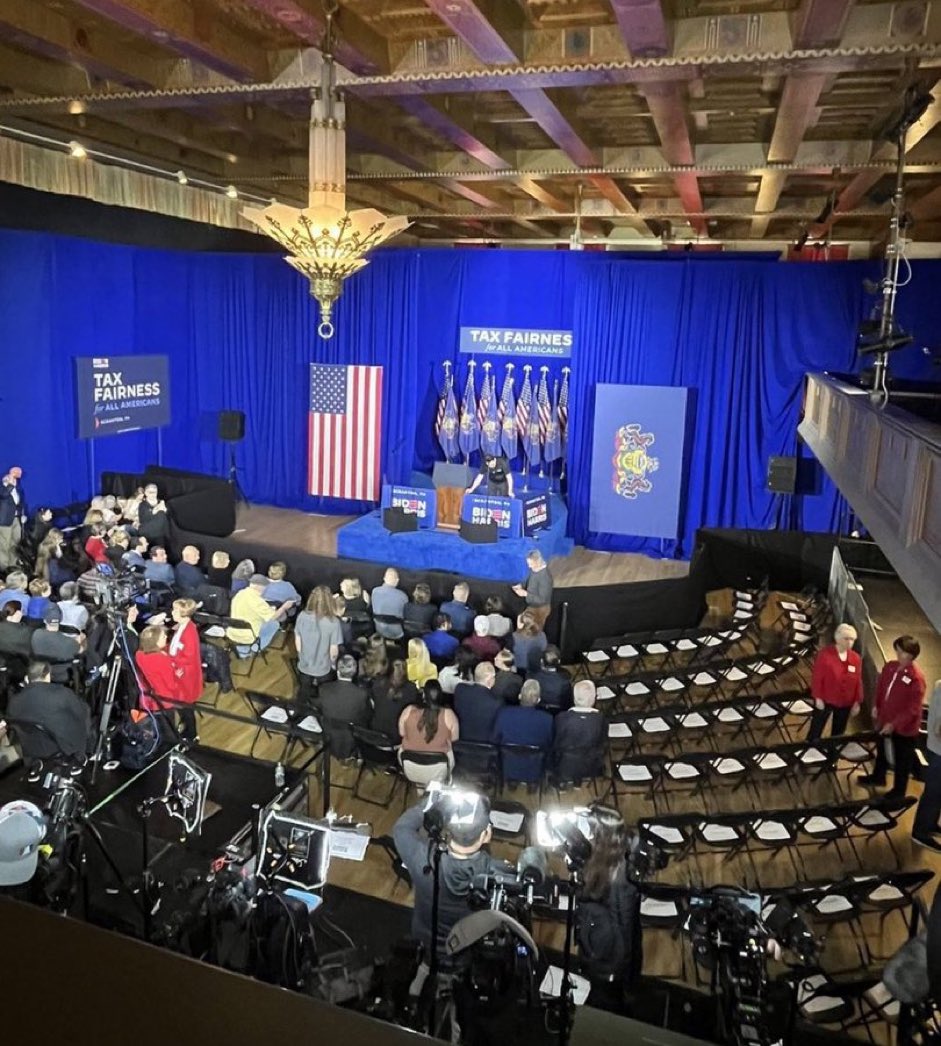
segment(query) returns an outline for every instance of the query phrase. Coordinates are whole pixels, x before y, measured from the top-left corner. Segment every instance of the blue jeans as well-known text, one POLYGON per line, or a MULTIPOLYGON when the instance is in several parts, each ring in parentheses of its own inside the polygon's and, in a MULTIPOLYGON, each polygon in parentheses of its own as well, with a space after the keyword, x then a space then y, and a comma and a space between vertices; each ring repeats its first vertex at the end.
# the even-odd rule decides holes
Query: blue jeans
MULTIPOLYGON (((275 618, 263 623, 260 629, 258 639, 258 651, 266 649, 270 644, 280 628, 280 622, 275 618)), ((244 658, 250 656, 252 652, 252 647, 245 645, 238 645, 236 649, 239 657, 244 658)))
POLYGON ((941 815, 941 755, 928 751, 928 765, 925 778, 923 793, 916 810, 913 828, 913 835, 929 836, 938 830, 938 822, 941 815))

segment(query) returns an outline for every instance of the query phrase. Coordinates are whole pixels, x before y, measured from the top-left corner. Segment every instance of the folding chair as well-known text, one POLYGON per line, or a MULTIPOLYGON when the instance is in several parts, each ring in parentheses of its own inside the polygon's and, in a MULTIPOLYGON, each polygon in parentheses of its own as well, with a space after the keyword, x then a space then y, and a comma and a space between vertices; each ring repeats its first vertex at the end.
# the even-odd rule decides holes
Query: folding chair
POLYGON ((841 863, 845 860, 839 842, 840 838, 846 838, 847 824, 846 813, 838 807, 825 806, 814 809, 801 814, 798 819, 798 840, 796 851, 802 860, 800 839, 805 837, 820 850, 832 844, 836 850, 841 863))
POLYGON ((722 862, 726 862, 746 849, 748 841, 747 826, 752 815, 748 813, 741 814, 705 815, 696 827, 695 835, 697 851, 701 846, 711 851, 722 854, 722 862))
POLYGON ((731 752, 726 754, 710 755, 709 764, 711 782, 714 787, 731 786, 734 792, 750 784, 752 769, 750 762, 735 753, 731 752))
MULTIPOLYGON (((669 933, 671 940, 677 941, 687 920, 688 908, 688 897, 686 889, 663 885, 644 884, 640 908, 641 924, 645 931, 654 931, 661 930, 669 933)), ((686 949, 680 945, 681 966, 678 974, 659 974, 665 979, 686 981, 686 949)))
POLYGON ((709 779, 709 774, 712 757, 710 753, 694 753, 687 755, 679 755, 665 760, 657 780, 660 792, 669 804, 672 797, 678 795, 687 795, 690 801, 701 795, 709 779))
POLYGON ((612 760, 611 785, 605 797, 611 796, 616 806, 621 793, 641 795, 648 801, 653 801, 658 778, 664 761, 662 757, 652 756, 638 756, 612 760))
POLYGON ((255 723, 256 731, 249 752, 250 757, 254 757, 257 744, 263 734, 267 739, 284 738, 284 747, 275 762, 287 763, 297 744, 323 743, 325 739, 323 725, 319 716, 299 708, 292 702, 286 702, 272 696, 246 690, 242 696, 255 723))
MULTIPOLYGON (((926 870, 917 870, 881 876, 862 886, 859 906, 862 914, 879 914, 879 939, 883 939, 885 922, 892 914, 897 913, 901 916, 906 933, 911 934, 917 900, 916 896, 921 889, 934 878, 934 872, 926 870)), ((879 961, 888 961, 890 955, 874 955, 873 958, 879 961)))
POLYGON ((252 627, 247 621, 226 617, 221 619, 224 630, 224 641, 234 664, 244 664, 247 660, 248 666, 244 672, 232 673, 243 678, 250 677, 256 659, 260 655, 264 663, 267 664, 267 651, 261 648, 259 636, 255 636, 251 644, 237 643, 229 637, 228 631, 231 629, 252 632, 252 627), (240 654, 240 648, 248 648, 248 654, 240 654))
POLYGON ((533 745, 507 744, 500 744, 499 749, 500 753, 501 793, 505 788, 509 780, 524 783, 518 778, 507 774, 507 758, 521 760, 528 776, 533 771, 537 771, 535 781, 526 781, 527 787, 535 785, 538 796, 538 801, 541 802, 545 772, 545 758, 546 754, 541 747, 533 745))
POLYGON ((498 745, 460 740, 452 743, 454 762, 452 777, 456 780, 469 783, 485 794, 494 794, 500 787, 500 754, 498 745))
POLYGON ((353 725, 351 729, 360 763, 359 769, 352 791, 353 798, 388 809, 399 785, 404 780, 398 758, 397 745, 394 739, 377 731, 353 725), (384 800, 378 801, 363 794, 360 790, 362 779, 368 772, 372 777, 383 776, 391 778, 391 786, 384 800))
POLYGON ((769 786, 775 787, 783 783, 793 795, 791 781, 793 774, 793 755, 784 747, 762 747, 758 746, 749 755, 752 766, 751 780, 756 787, 769 786))
POLYGON ((446 785, 451 781, 451 765, 446 753, 419 751, 412 751, 400 749, 399 754, 400 763, 405 780, 410 784, 415 785, 421 792, 433 782, 439 782, 446 785))
POLYGON ((661 818, 657 817, 645 818, 638 822, 638 830, 643 840, 650 843, 674 860, 684 860, 695 845, 695 829, 702 817, 698 814, 687 814, 685 815, 673 815, 661 818))
POLYGON ((814 921, 830 928, 841 925, 848 925, 860 961, 858 966, 848 968, 839 972, 844 974, 863 970, 870 965, 871 957, 860 919, 861 913, 860 906, 861 892, 860 885, 848 879, 825 887, 817 894, 809 898, 803 908, 814 921))
POLYGON ((773 733, 783 734, 783 721, 787 713, 786 706, 776 698, 764 698, 752 704, 745 704, 745 712, 748 718, 748 731, 756 745, 762 739, 766 740, 773 733))
MULTIPOLYGON (((798 833, 799 815, 790 815, 780 812, 773 812, 766 815, 762 814, 751 816, 745 827, 750 841, 754 841, 758 849, 769 854, 772 859, 785 850, 794 869, 796 878, 800 878, 803 873, 797 862, 794 851, 798 844, 798 833)), ((760 882, 761 878, 754 860, 750 845, 745 849, 755 873, 756 882, 760 882)))
POLYGON ((858 833, 865 841, 870 842, 879 835, 883 835, 890 846, 899 868, 902 864, 901 857, 892 840, 891 833, 905 812, 916 803, 915 797, 907 796, 897 800, 890 800, 883 796, 871 801, 864 801, 853 806, 849 815, 847 839, 862 867, 862 861, 855 845, 854 836, 858 833))

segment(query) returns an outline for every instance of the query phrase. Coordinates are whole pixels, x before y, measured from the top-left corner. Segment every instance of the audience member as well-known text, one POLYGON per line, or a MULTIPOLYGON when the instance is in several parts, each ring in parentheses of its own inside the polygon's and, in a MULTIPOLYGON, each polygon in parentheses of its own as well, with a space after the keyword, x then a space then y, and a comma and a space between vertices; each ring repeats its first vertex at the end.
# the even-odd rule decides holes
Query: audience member
POLYGON ((375 679, 384 676, 388 673, 389 663, 386 641, 381 635, 375 633, 366 640, 365 652, 359 663, 359 680, 362 685, 369 687, 375 679))
POLYGON ((275 609, 264 600, 264 593, 269 580, 263 575, 256 574, 251 577, 248 587, 239 591, 233 596, 230 611, 231 619, 240 623, 227 628, 227 637, 235 644, 239 658, 250 656, 254 647, 259 652, 265 650, 278 632, 291 604, 286 602, 275 609))
POLYGON ((14 465, 0 481, 0 569, 7 569, 15 563, 17 547, 22 537, 24 527, 28 516, 25 496, 21 483, 22 469, 14 465))
POLYGON ((573 686, 573 707, 556 715, 554 725, 553 760, 556 779, 561 782, 580 784, 583 779, 602 776, 604 772, 604 761, 606 738, 606 719, 595 707, 596 695, 595 684, 589 680, 581 680, 573 686))
POLYGON ((231 573, 231 586, 230 591, 233 596, 239 592, 247 588, 251 579, 256 573, 254 561, 250 559, 242 559, 234 568, 231 573))
POLYGON ((861 784, 881 786, 885 784, 888 765, 886 746, 887 738, 891 737, 894 757, 893 787, 886 795, 892 799, 900 799, 906 794, 909 777, 914 764, 916 741, 922 724, 922 710, 926 688, 926 681, 920 667, 914 662, 920 653, 920 643, 910 635, 902 635, 893 642, 895 660, 887 662, 879 675, 874 704, 874 727, 879 732, 877 756, 873 773, 859 778, 861 784))
POLYGON ((62 532, 56 528, 51 528, 38 547, 34 570, 37 577, 48 580, 54 588, 64 580, 69 580, 69 578, 53 578, 52 570, 58 567, 62 552, 63 536, 62 532))
POLYGON ((328 587, 321 585, 314 588, 308 598, 305 610, 298 615, 294 627, 295 645, 298 656, 299 700, 307 705, 311 704, 319 686, 333 678, 343 639, 340 621, 336 614, 333 598, 328 587))
POLYGON ((444 664, 454 658, 460 642, 451 632, 451 618, 445 613, 439 612, 433 620, 434 628, 432 632, 426 634, 423 639, 429 654, 437 664, 444 664))
POLYGON ((35 578, 28 585, 29 600, 26 615, 28 619, 36 621, 42 620, 43 614, 51 602, 52 589, 48 581, 41 578, 35 578))
POLYGON ((52 511, 46 507, 40 507, 33 512, 26 527, 26 536, 31 545, 36 549, 43 542, 52 528, 52 511))
POLYGON ((352 650, 354 639, 353 626, 347 614, 346 602, 341 594, 337 593, 332 596, 334 609, 334 612, 340 622, 342 635, 342 646, 347 651, 352 650))
POLYGON ((93 739, 89 706, 72 691, 63 685, 52 682, 48 664, 40 661, 30 662, 27 674, 28 684, 10 697, 6 711, 10 721, 37 724, 48 734, 50 738, 29 734, 29 741, 22 741, 23 755, 29 759, 47 759, 60 754, 69 757, 83 757, 91 751, 93 739))
POLYGON ((161 625, 149 625, 141 631, 135 661, 145 686, 138 704, 142 710, 179 717, 182 735, 192 741, 197 738, 195 709, 183 706, 184 699, 181 685, 183 670, 169 653, 166 629, 161 625))
POLYGON ((505 704, 518 704, 519 694, 524 680, 514 669, 514 659, 512 651, 505 649, 500 651, 495 660, 496 675, 493 690, 505 704))
POLYGON ((484 609, 489 621, 489 634, 498 639, 502 639, 511 633, 513 626, 513 622, 507 614, 503 599, 498 596, 489 596, 486 600, 484 609))
POLYGON ((916 811, 912 833, 913 840, 920 845, 937 852, 941 852, 941 840, 938 835, 941 812, 941 678, 935 682, 928 712, 926 734, 926 750, 928 765, 925 772, 923 792, 916 811))
POLYGON ((474 682, 474 671, 478 662, 472 651, 463 647, 459 647, 455 650, 453 662, 439 669, 438 679, 444 694, 449 695, 453 694, 457 686, 463 682, 474 682))
POLYGON ((401 740, 398 723, 405 707, 416 704, 419 700, 418 690, 413 683, 408 680, 405 660, 396 659, 386 674, 373 679, 371 689, 373 707, 370 728, 392 738, 398 744, 401 740))
POLYGON ((553 726, 552 716, 539 708, 540 698, 539 683, 527 678, 521 689, 518 706, 504 706, 497 715, 493 730, 492 740, 495 744, 530 746, 539 750, 533 753, 517 752, 504 752, 502 756, 503 776, 508 782, 524 782, 534 788, 541 779, 545 766, 545 760, 552 740, 553 726))
POLYGON ((515 670, 526 675, 539 670, 542 654, 548 645, 546 637, 530 611, 526 609, 517 619, 517 628, 510 638, 509 645, 513 652, 515 670))
POLYGON ((29 602, 28 585, 28 576, 21 571, 17 570, 9 573, 6 579, 6 586, 0 593, 0 610, 9 603, 15 601, 21 604, 25 614, 29 602))
POLYGON ((440 613, 449 615, 451 622, 451 629, 458 638, 463 639, 472 633, 475 613, 469 602, 470 590, 467 582, 460 582, 454 586, 452 599, 442 604, 440 608, 440 613))
POLYGON ((207 575, 208 584, 230 591, 231 590, 232 576, 233 570, 229 554, 224 550, 216 550, 212 554, 207 575))
POLYGON ((174 600, 171 609, 173 628, 169 645, 169 653, 177 667, 181 670, 179 691, 181 699, 186 702, 197 702, 202 695, 204 687, 203 664, 199 633, 193 618, 198 606, 194 600, 187 598, 174 600))
POLYGON ((45 609, 43 617, 44 627, 33 631, 30 638, 30 651, 32 658, 49 663, 52 682, 68 684, 73 663, 82 654, 81 640, 60 632, 62 614, 57 605, 51 605, 45 609))
POLYGON ((422 635, 430 631, 433 627, 433 621, 438 612, 437 608, 431 601, 431 590, 429 585, 420 581, 413 589, 412 600, 406 604, 403 617, 406 632, 411 635, 422 635))
POLYGON ((349 635, 348 642, 371 635, 374 628, 369 608, 368 596, 363 592, 360 580, 356 578, 343 578, 340 583, 340 590, 339 594, 345 602, 345 618, 349 635))
POLYGON ((492 690, 496 672, 490 662, 481 662, 475 669, 473 683, 460 683, 454 693, 454 708, 460 724, 463 740, 484 743, 490 743, 496 718, 503 706, 503 702, 492 690))
POLYGON ((354 752, 354 741, 350 725, 368 727, 371 717, 370 696, 354 681, 356 674, 356 661, 351 655, 343 655, 337 660, 336 671, 337 679, 320 685, 317 705, 324 718, 324 728, 329 739, 331 755, 340 760, 350 759, 354 752))
POLYGON ((182 549, 181 560, 176 566, 174 572, 174 586, 179 594, 188 597, 192 597, 202 585, 207 583, 206 574, 199 568, 200 552, 195 545, 187 545, 182 549))
POLYGON ((107 560, 118 573, 126 569, 125 556, 130 547, 130 540, 128 535, 123 529, 114 529, 108 536, 105 552, 107 560))
POLYGON ((572 706, 572 683, 568 672, 561 665, 561 657, 558 648, 553 645, 547 645, 541 656, 540 669, 530 676, 540 683, 541 706, 549 712, 565 711, 572 706))
POLYGON ((124 565, 128 568, 137 571, 143 571, 146 567, 146 556, 149 549, 149 543, 146 537, 142 535, 137 535, 129 544, 122 557, 124 565))
POLYGON ((64 545, 61 550, 60 565, 63 571, 67 573, 67 580, 76 580, 93 565, 84 551, 83 543, 78 536, 72 536, 64 545))
POLYGON ((302 601, 299 593, 295 587, 287 578, 287 565, 282 561, 276 561, 269 566, 267 573, 269 583, 265 593, 265 599, 270 603, 278 604, 289 601, 292 605, 292 611, 299 607, 302 601))
POLYGON ((175 581, 175 571, 168 561, 166 549, 162 545, 152 544, 150 550, 150 559, 145 563, 144 576, 149 582, 167 585, 173 585, 175 581))
POLYGON ((156 543, 163 544, 169 536, 169 523, 165 501, 159 498, 158 487, 154 484, 149 484, 144 489, 144 497, 139 506, 138 513, 138 531, 145 536, 152 545, 156 543))
POLYGON ((80 602, 78 586, 75 581, 69 581, 62 585, 60 591, 60 600, 57 605, 62 614, 62 624, 83 632, 88 624, 89 613, 87 608, 80 602))
POLYGON ((110 563, 107 553, 107 544, 105 539, 106 529, 102 523, 93 523, 89 529, 89 533, 84 545, 84 550, 94 564, 110 563))
POLYGON ((404 632, 401 623, 408 600, 407 594, 399 588, 399 573, 391 567, 385 571, 382 585, 375 587, 372 591, 370 602, 374 619, 379 616, 398 620, 384 621, 375 621, 375 630, 386 638, 396 640, 403 638, 404 632))
POLYGON ((821 649, 816 656, 812 670, 811 691, 815 709, 811 719, 809 739, 813 740, 821 737, 828 720, 833 717, 831 735, 836 736, 844 734, 850 714, 858 708, 862 698, 862 662, 859 654, 852 649, 858 635, 854 627, 845 623, 837 626, 834 633, 834 643, 821 649))
POLYGON ((407 672, 409 680, 415 683, 418 688, 422 689, 429 680, 437 680, 437 669, 431 660, 427 646, 422 639, 416 637, 409 640, 408 649, 407 672))
POLYGON ((441 706, 441 689, 436 679, 431 679, 421 688, 421 706, 408 706, 401 714, 398 725, 402 743, 400 751, 401 755, 410 752, 442 753, 447 755, 449 766, 453 766, 452 743, 460 738, 460 729, 457 717, 453 711, 441 706))
POLYGON ((25 624, 24 615, 25 599, 22 601, 12 600, 4 604, 0 610, 0 655, 18 656, 24 659, 28 659, 31 651, 31 639, 33 630, 25 624))
POLYGON ((485 615, 479 615, 474 618, 472 635, 463 640, 463 646, 472 651, 479 660, 492 662, 496 655, 502 648, 500 641, 489 635, 489 618, 485 615))
POLYGON ((527 554, 526 561, 530 572, 521 584, 514 586, 513 591, 518 595, 525 598, 527 609, 533 617, 540 629, 543 629, 551 611, 551 603, 553 591, 553 580, 541 552, 534 548, 527 554))

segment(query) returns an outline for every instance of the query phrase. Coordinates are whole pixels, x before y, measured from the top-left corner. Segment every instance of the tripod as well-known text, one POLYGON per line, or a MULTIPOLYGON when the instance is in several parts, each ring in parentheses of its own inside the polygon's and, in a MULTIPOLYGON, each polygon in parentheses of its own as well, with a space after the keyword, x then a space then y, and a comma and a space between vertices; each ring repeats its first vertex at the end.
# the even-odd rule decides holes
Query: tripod
POLYGON ((229 442, 228 482, 233 491, 234 499, 237 504, 241 503, 248 507, 250 504, 238 480, 238 468, 236 463, 235 446, 234 442, 229 442))

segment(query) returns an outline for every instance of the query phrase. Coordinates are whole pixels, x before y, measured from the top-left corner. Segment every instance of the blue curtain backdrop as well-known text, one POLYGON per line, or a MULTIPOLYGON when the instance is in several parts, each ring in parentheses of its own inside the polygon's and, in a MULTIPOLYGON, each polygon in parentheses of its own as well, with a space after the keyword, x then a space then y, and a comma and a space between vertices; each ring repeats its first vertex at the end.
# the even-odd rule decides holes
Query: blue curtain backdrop
MULTIPOLYGON (((166 465, 225 475, 227 450, 215 437, 214 414, 223 409, 245 410, 248 437, 236 450, 242 485, 252 500, 314 511, 357 511, 366 505, 314 499, 306 494, 308 365, 313 361, 373 363, 384 366, 383 471, 387 480, 407 481, 413 468, 429 469, 441 456, 432 429, 442 360, 457 362, 459 383, 467 369, 456 349, 460 325, 573 329, 570 466, 570 526, 576 541, 607 549, 658 548, 660 543, 588 532, 587 499, 593 387, 599 382, 689 385, 696 402, 686 503, 677 550, 688 555, 697 526, 765 527, 777 523, 829 530, 839 511, 839 498, 823 477, 817 494, 779 504, 763 488, 768 455, 793 453, 804 371, 854 368, 854 328, 871 304, 860 289, 863 276, 879 275, 877 263, 777 264, 752 258, 646 257, 567 252, 392 250, 379 253, 347 286, 337 309, 338 336, 328 344, 316 337, 316 313, 304 282, 277 256, 190 254, 113 245, 37 233, 0 231, 0 396, 7 425, 2 467, 20 463, 31 502, 59 503, 90 494, 101 470, 138 470, 159 456, 166 465), (75 439, 74 356, 165 353, 170 357, 173 421, 167 429, 85 441, 75 439)), ((941 322, 941 263, 919 262, 899 298, 899 317, 918 334, 917 346, 896 355, 892 367, 900 377, 931 371, 919 345, 936 344, 941 322)), ((498 392, 506 359, 495 359, 498 392)), ((544 360, 535 357, 533 380, 544 360)))

